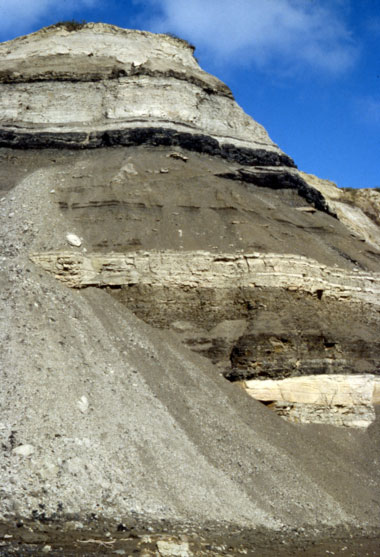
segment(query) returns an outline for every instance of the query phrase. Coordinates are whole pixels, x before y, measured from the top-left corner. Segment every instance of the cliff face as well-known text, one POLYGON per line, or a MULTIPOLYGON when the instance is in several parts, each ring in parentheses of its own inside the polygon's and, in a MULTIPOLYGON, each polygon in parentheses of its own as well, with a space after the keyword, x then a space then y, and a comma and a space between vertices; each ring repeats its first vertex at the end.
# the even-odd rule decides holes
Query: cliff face
POLYGON ((332 212, 336 213, 340 221, 356 236, 370 245, 374 247, 377 252, 380 248, 380 192, 375 189, 340 189, 332 182, 320 179, 312 175, 301 173, 302 176, 309 185, 321 192, 332 212))
POLYGON ((192 47, 184 41, 164 35, 155 35, 139 31, 123 30, 108 25, 89 24, 74 33, 64 27, 49 28, 2 45, 0 52, 1 61, 0 70, 0 145, 25 148, 42 147, 67 147, 86 148, 119 145, 129 146, 147 144, 182 147, 193 151, 217 155, 244 165, 269 168, 258 168, 256 181, 265 181, 268 171, 280 183, 287 181, 293 188, 301 190, 318 205, 323 206, 323 198, 292 171, 294 164, 270 139, 264 128, 247 116, 235 102, 229 89, 217 79, 201 70, 195 60, 192 47))
POLYGON ((380 502, 374 498, 378 479, 375 410, 378 403, 380 254, 375 236, 355 233, 342 216, 340 201, 317 180, 299 172, 291 159, 272 142, 263 128, 239 109, 226 85, 200 69, 188 44, 176 38, 90 23, 71 33, 64 27, 49 28, 0 46, 0 176, 2 227, 0 241, 2 254, 0 343, 2 364, 1 425, 2 448, 0 513, 3 520, 38 519, 43 504, 45 519, 63 521, 75 515, 84 521, 94 513, 110 520, 132 519, 146 525, 158 520, 194 527, 266 527, 274 530, 336 526, 376 528, 380 502), (262 400, 289 420, 332 425, 300 426, 289 423, 248 395, 262 400))
POLYGON ((261 149, 279 155, 283 154, 272 142, 263 128, 247 116, 236 104, 228 87, 200 69, 193 55, 193 48, 184 41, 164 35, 155 35, 139 31, 125 30, 102 24, 90 24, 75 32, 68 31, 65 27, 49 28, 2 45, 0 55, 2 59, 0 68, 2 129, 4 143, 13 139, 15 144, 46 144, 56 143, 90 147, 105 143, 134 141, 137 129, 158 128, 180 132, 187 133, 199 133, 215 138, 219 142, 261 149))

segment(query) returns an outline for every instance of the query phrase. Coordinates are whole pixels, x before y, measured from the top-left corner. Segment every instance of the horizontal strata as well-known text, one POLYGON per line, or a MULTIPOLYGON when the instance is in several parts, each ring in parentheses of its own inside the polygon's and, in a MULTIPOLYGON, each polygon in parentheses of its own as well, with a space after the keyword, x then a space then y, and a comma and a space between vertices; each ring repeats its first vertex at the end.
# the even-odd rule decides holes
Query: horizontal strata
POLYGON ((263 187, 278 189, 287 188, 297 190, 300 196, 320 210, 335 216, 327 204, 322 194, 316 189, 308 184, 295 169, 294 161, 284 153, 262 149, 255 149, 228 143, 221 143, 213 137, 197 133, 182 132, 176 129, 161 127, 156 128, 144 126, 121 129, 111 129, 87 132, 81 131, 57 131, 53 132, 45 131, 19 131, 0 128, 0 147, 19 149, 42 149, 46 148, 65 149, 91 149, 114 146, 121 146, 128 147, 145 145, 150 146, 177 147, 193 152, 221 157, 226 160, 240 164, 250 168, 240 169, 220 174, 222 178, 237 180, 263 187))
POLYGON ((69 27, 63 23, 44 28, 34 33, 0 44, 0 56, 3 61, 0 65, 2 72, 6 69, 11 72, 12 79, 21 78, 26 79, 39 75, 40 77, 59 74, 75 75, 85 62, 85 69, 94 70, 106 76, 110 64, 125 69, 143 67, 149 61, 153 60, 164 67, 180 67, 192 71, 201 71, 193 55, 194 47, 184 40, 167 34, 155 34, 144 31, 122 28, 112 25, 100 23, 87 23, 69 27), (76 67, 68 66, 68 61, 77 61, 76 67), (45 50, 48 43, 49 51, 45 50), (27 60, 33 61, 29 65, 27 60))
POLYGON ((294 171, 285 167, 277 167, 261 166, 257 165, 256 167, 235 169, 217 175, 226 179, 236 180, 262 187, 273 189, 295 189, 298 193, 303 198, 317 209, 336 217, 335 211, 329 206, 321 192, 306 182, 298 171, 294 171))
POLYGON ((231 143, 221 143, 216 139, 205 134, 184 132, 167 127, 156 127, 146 126, 140 127, 136 125, 135 127, 101 130, 88 132, 84 131, 34 131, 12 130, 0 127, 0 147, 27 149, 46 148, 76 148, 83 149, 107 147, 116 145, 127 146, 151 145, 156 146, 177 146, 194 152, 220 156, 225 159, 249 166, 279 166, 289 168, 295 168, 294 161, 284 153, 238 146, 231 143))
POLYGON ((17 64, 9 66, 6 62, 0 60, 0 83, 7 84, 28 84, 42 82, 98 82, 104 80, 119 80, 126 77, 145 76, 156 78, 173 78, 191 83, 199 87, 209 94, 218 94, 233 99, 233 95, 228 86, 215 77, 199 69, 186 70, 182 67, 174 64, 169 69, 162 69, 159 64, 154 64, 151 60, 137 65, 132 62, 127 65, 116 62, 105 55, 94 60, 85 55, 82 59, 76 56, 76 66, 70 67, 71 57, 49 55, 45 57, 18 60, 17 64), (38 70, 32 66, 35 60, 38 64, 38 70))
POLYGON ((264 128, 247 115, 232 99, 222 94, 187 80, 184 75, 181 79, 172 76, 156 76, 140 75, 113 79, 103 79, 98 82, 56 81, 0 84, 0 102, 1 116, 0 123, 2 128, 18 131, 54 131, 59 132, 99 130, 113 128, 123 129, 128 126, 137 127, 142 124, 180 128, 182 126, 195 133, 201 133, 253 148, 260 148, 281 153, 281 151, 270 139, 264 128))
POLYGON ((380 274, 359 271, 355 272, 324 266, 313 260, 301 256, 257 253, 245 254, 216 254, 198 251, 181 252, 163 251, 117 253, 103 254, 99 253, 85 254, 66 251, 30 254, 31 260, 69 286, 75 288, 117 286, 141 284, 154 287, 177 288, 199 288, 222 289, 268 287, 305 292, 321 297, 326 297, 353 302, 365 302, 380 305, 380 274))
POLYGON ((0 44, 0 128, 2 132, 2 145, 9 146, 26 145, 30 142, 35 146, 48 146, 54 138, 55 146, 101 146, 104 131, 111 130, 113 144, 123 140, 123 132, 116 138, 114 130, 121 132, 127 128, 156 127, 168 128, 211 137, 221 144, 233 144, 239 148, 260 149, 275 153, 287 161, 284 165, 291 165, 290 160, 271 140, 264 128, 249 116, 237 105, 228 87, 218 79, 201 69, 193 55, 194 48, 184 41, 168 36, 123 29, 101 24, 87 24, 70 32, 63 26, 47 28, 26 37, 0 44))
POLYGON ((313 175, 302 172, 298 172, 307 184, 321 193, 330 211, 335 214, 340 221, 354 234, 360 237, 365 241, 376 249, 380 251, 380 191, 376 191, 374 188, 354 189, 342 189, 337 187, 336 184, 328 180, 321 179, 313 175))
POLYGON ((263 401, 279 401, 297 403, 327 405, 335 406, 339 405, 350 406, 365 404, 380 404, 380 378, 370 374, 345 375, 335 374, 333 375, 315 375, 304 377, 295 377, 278 380, 251 380, 244 382, 244 386, 252 396, 263 401))
POLYGON ((202 70, 193 57, 193 51, 186 43, 161 35, 117 32, 109 33, 106 26, 85 29, 62 36, 59 30, 29 36, 22 49, 16 40, 0 45, 0 127, 18 131, 88 131, 110 128, 122 129, 126 125, 140 122, 190 127, 192 131, 220 138, 229 138, 231 142, 244 142, 245 146, 281 152, 269 137, 265 129, 244 112, 236 103, 228 87, 215 77, 202 70))
POLYGON ((375 419, 374 405, 380 404, 380 378, 369 374, 357 375, 336 375, 315 375, 304 377, 296 377, 274 380, 253 380, 245 381, 242 385, 250 396, 256 399, 267 403, 280 415, 289 421, 304 423, 319 423, 350 427, 367 428, 375 419))
POLYGON ((43 29, 31 35, 0 44, 0 147, 23 149, 89 149, 113 146, 137 146, 142 145, 180 147, 195 152, 220 157, 232 162, 259 169, 223 176, 267 187, 296 189, 306 200, 318 209, 332 214, 320 193, 304 181, 297 172, 290 172, 296 165, 269 137, 265 129, 242 110, 225 84, 200 68, 193 54, 194 48, 185 41, 165 35, 123 29, 103 24, 87 24, 74 27, 71 31, 64 25, 43 29))

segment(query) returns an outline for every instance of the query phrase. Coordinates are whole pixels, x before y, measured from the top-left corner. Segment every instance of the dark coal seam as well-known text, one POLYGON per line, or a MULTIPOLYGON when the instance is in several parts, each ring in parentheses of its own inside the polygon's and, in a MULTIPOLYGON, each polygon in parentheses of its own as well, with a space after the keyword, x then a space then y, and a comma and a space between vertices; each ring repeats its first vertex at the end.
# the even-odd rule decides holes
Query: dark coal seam
POLYGON ((299 175, 282 168, 277 172, 270 171, 268 172, 262 172, 246 171, 243 169, 233 172, 222 173, 217 176, 222 178, 240 181, 245 183, 276 190, 285 189, 293 189, 310 204, 316 208, 336 218, 338 216, 331 211, 324 197, 318 190, 307 184, 305 180, 299 175))
MULTIPOLYGON (((247 166, 260 166, 297 168, 294 162, 288 155, 262 149, 251 149, 230 144, 220 144, 217 140, 207 135, 187 133, 165 128, 134 128, 123 130, 110 130, 98 132, 65 132, 61 133, 47 132, 34 133, 18 132, 0 129, 0 147, 20 149, 64 148, 83 149, 119 146, 124 146, 128 147, 146 145, 157 146, 180 147, 189 151, 216 156, 247 166)), ((235 172, 220 174, 220 177, 239 181, 273 189, 295 189, 306 201, 317 209, 336 217, 331 211, 321 193, 310 186, 298 175, 281 168, 278 172, 262 172, 246 171, 242 169, 235 172)))
POLYGON ((276 173, 272 169, 267 172, 261 171, 257 172, 241 169, 235 172, 220 173, 219 177, 243 182, 273 189, 295 189, 306 201, 317 209, 336 217, 335 213, 331 212, 324 198, 320 192, 306 183, 299 175, 288 171, 284 167, 296 168, 294 161, 285 154, 263 149, 251 149, 225 143, 221 145, 215 138, 202 134, 195 134, 164 128, 145 128, 119 129, 88 133, 84 132, 65 132, 61 133, 47 132, 32 133, 24 132, 18 132, 0 129, 0 147, 20 149, 41 149, 45 148, 68 149, 84 149, 119 146, 131 147, 144 145, 174 147, 180 147, 189 151, 221 157, 225 159, 245 166, 282 167, 276 173))
POLYGON ((221 145, 217 140, 207 135, 182 132, 171 129, 155 127, 149 128, 144 127, 121 130, 116 129, 92 132, 18 132, 0 128, 0 147, 19 149, 42 149, 46 148, 65 149, 88 149, 117 146, 138 146, 142 145, 180 147, 189 151, 216 156, 247 166, 282 166, 295 168, 294 161, 287 155, 263 149, 252 149, 225 143, 221 145))

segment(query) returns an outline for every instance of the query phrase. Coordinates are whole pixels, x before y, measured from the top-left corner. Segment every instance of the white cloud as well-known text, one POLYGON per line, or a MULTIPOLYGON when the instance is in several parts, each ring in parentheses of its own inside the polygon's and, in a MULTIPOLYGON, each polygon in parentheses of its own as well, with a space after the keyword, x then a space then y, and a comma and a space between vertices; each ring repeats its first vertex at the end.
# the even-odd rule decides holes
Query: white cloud
POLYGON ((0 33, 14 36, 21 32, 29 32, 31 28, 42 18, 48 16, 59 18, 65 17, 72 19, 76 11, 82 8, 92 7, 96 4, 98 0, 6 0, 0 0, 0 33))
POLYGON ((288 69, 306 65, 316 69, 337 72, 346 70, 355 62, 357 51, 348 28, 344 20, 344 5, 338 0, 293 0, 145 0, 139 2, 145 5, 149 4, 161 10, 161 15, 151 21, 151 28, 160 32, 170 31, 190 40, 199 48, 203 49, 219 63, 233 57, 235 65, 240 59, 242 63, 254 63, 263 68, 273 64, 284 66, 288 69))
POLYGON ((367 124, 374 125, 380 125, 380 97, 366 96, 357 101, 356 106, 356 110, 358 118, 363 121, 367 124))

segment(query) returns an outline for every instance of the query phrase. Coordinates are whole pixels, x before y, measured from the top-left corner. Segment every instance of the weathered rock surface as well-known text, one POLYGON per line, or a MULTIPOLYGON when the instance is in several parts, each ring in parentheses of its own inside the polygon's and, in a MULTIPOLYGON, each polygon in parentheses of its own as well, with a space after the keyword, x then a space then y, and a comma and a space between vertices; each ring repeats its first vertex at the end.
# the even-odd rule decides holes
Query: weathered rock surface
POLYGON ((104 287, 109 286, 140 285, 155 288, 165 287, 173 291, 180 288, 231 289, 264 287, 297 291, 354 303, 359 301, 380 306, 380 274, 357 271, 355 273, 336 268, 328 268, 311 259, 289 255, 253 253, 242 254, 220 253, 216 255, 205 252, 128 252, 128 254, 84 254, 63 251, 50 253, 32 253, 30 256, 33 261, 70 287, 82 288, 88 286, 104 287))
POLYGON ((175 146, 191 150, 220 156, 254 168, 244 174, 247 181, 277 184, 276 187, 291 187, 301 192, 308 202, 313 203, 320 209, 328 209, 319 191, 307 185, 298 173, 289 171, 295 166, 293 161, 272 142, 264 128, 243 112, 225 84, 200 69, 193 55, 194 48, 185 41, 166 35, 157 35, 140 31, 126 30, 103 24, 87 24, 74 31, 68 31, 65 26, 53 26, 24 37, 0 45, 0 146, 21 148, 62 147, 92 148, 116 145, 132 146, 141 144, 175 146))
POLYGON ((205 252, 129 252, 125 254, 87 254, 63 252, 30 254, 33 261, 68 286, 79 288, 94 286, 113 289, 113 295, 123 302, 138 315, 154 325, 172 327, 187 345, 217 362, 230 381, 246 378, 284 377, 327 373, 380 373, 379 311, 380 291, 380 277, 377 273, 357 272, 323 266, 310 259, 288 255, 255 253, 247 254, 213 254, 205 252))
POLYGON ((14 132, 16 137, 24 132, 36 136, 39 132, 72 134, 72 141, 89 145, 98 131, 153 128, 174 129, 188 133, 201 133, 214 137, 220 142, 281 153, 269 138, 264 128, 247 116, 236 104, 228 87, 218 80, 200 69, 193 55, 194 48, 184 41, 165 35, 156 35, 142 31, 126 30, 103 24, 89 24, 71 33, 64 27, 52 27, 1 45, 0 50, 1 123, 2 131, 14 132), (77 134, 84 130, 84 139, 77 134))
POLYGON ((370 375, 317 375, 305 377, 296 377, 280 380, 251 380, 244 383, 245 388, 250 396, 270 404, 281 415, 294 422, 309 423, 324 423, 341 426, 360 427, 368 427, 375 419, 374 404, 380 404, 378 393, 380 386, 380 379, 370 375))
MULTIPOLYGON (((373 498, 371 443, 362 437, 321 431, 315 443, 312 432, 295 429, 216 373, 211 363, 182 347, 171 333, 155 330, 141 322, 103 290, 92 288, 77 293, 44 274, 40 276, 32 264, 26 265, 21 257, 3 262, 2 287, 2 352, 1 429, 3 458, 1 462, 1 517, 5 519, 20 515, 27 518, 43 504, 45 516, 63 517, 78 512, 84 519, 93 512, 109 518, 133 514, 141 520, 223 521, 279 527, 283 524, 313 524, 320 520, 333 524, 344 522, 355 523, 364 516, 368 498, 373 498), (354 484, 355 499, 342 488, 359 468, 360 476, 354 484), (12 452, 13 448, 29 444, 34 446, 34 453, 23 457, 12 452), (84 397, 89 401, 86 413, 78 404, 84 397), (366 446, 362 453, 355 454, 355 443, 366 446), (316 500, 319 506, 318 519, 313 509, 316 500)), ((374 521, 377 509, 370 503, 374 521)))
POLYGON ((55 270, 61 277, 78 282, 83 278, 82 262, 98 258, 99 265, 91 271, 94 284, 111 285, 109 292, 147 322, 159 327, 172 328, 186 345, 208 357, 231 379, 278 377, 318 373, 379 373, 379 315, 377 311, 378 257, 374 248, 356 238, 336 219, 321 211, 311 212, 298 211, 306 205, 297 192, 260 187, 217 177, 226 165, 222 159, 170 149, 140 147, 109 149, 83 152, 2 150, 1 168, 3 191, 9 190, 8 198, 3 203, 4 227, 0 240, 2 253, 12 257, 19 253, 39 253, 47 269, 54 265, 57 253, 67 253, 68 268, 55 270), (80 249, 68 248, 67 235, 75 233, 82 243, 80 249), (78 275, 70 276, 73 260, 78 260, 78 275), (178 331, 177 321, 186 322, 187 330, 178 331), (112 265, 99 272, 103 258, 112 265), (230 252, 228 260, 222 261, 227 245, 230 252), (165 266, 160 267, 162 249, 166 258, 165 266), (249 271, 245 253, 253 266, 249 271), (117 265, 119 258, 122 262, 122 271, 117 265), (151 273, 149 261, 155 262, 151 273), (11 186, 20 181, 16 189, 11 186))
POLYGON ((332 299, 321 299, 284 292, 276 292, 272 290, 262 294, 261 298, 251 299, 251 311, 246 331, 235 343, 230 354, 231 368, 226 374, 233 380, 256 378, 282 378, 305 375, 340 373, 346 374, 355 373, 379 373, 379 314, 372 306, 337 302, 332 299))
MULTIPOLYGON (((71 34, 63 27, 44 30, 0 46, 0 190, 1 232, 0 311, 1 405, 0 516, 4 522, 26 521, 75 525, 105 520, 156 528, 158 523, 179 533, 227 527, 235 531, 260 527, 289 532, 361 527, 366 534, 379 527, 379 485, 378 420, 364 429, 288 423, 227 380, 290 377, 314 374, 375 375, 379 373, 379 288, 380 251, 355 236, 333 214, 322 193, 301 178, 292 161, 269 139, 265 131, 237 107, 227 87, 198 68, 188 44, 176 39, 89 23, 71 34)), ((306 416, 305 404, 292 401, 293 411, 306 416)))
POLYGON ((302 178, 311 186, 321 192, 327 204, 332 212, 336 214, 340 221, 344 224, 357 236, 378 250, 380 247, 380 192, 373 189, 340 189, 332 182, 327 180, 323 180, 312 175, 301 172, 302 178))

